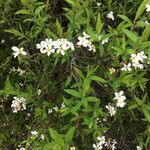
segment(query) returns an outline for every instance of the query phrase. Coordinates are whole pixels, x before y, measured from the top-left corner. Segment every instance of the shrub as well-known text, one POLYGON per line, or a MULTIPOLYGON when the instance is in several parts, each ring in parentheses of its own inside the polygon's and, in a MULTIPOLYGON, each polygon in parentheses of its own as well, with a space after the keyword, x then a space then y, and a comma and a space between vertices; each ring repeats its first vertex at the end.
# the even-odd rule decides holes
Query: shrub
POLYGON ((1 26, 3 31, 1 33, 1 43, 0 70, 1 74, 0 79, 1 83, 0 88, 0 124, 1 128, 0 137, 0 141, 1 149, 17 149, 22 150, 26 149, 57 150, 89 150, 93 149, 98 150, 102 149, 119 150, 144 149, 148 150, 150 147, 150 109, 149 94, 150 84, 149 80, 150 48, 150 26, 149 22, 150 16, 150 0, 138 0, 135 2, 131 0, 123 1, 113 0, 105 0, 101 1, 91 0, 67 0, 63 1, 55 0, 40 1, 36 0, 25 0, 17 1, 3 0, 0 2, 1 10, 1 26))

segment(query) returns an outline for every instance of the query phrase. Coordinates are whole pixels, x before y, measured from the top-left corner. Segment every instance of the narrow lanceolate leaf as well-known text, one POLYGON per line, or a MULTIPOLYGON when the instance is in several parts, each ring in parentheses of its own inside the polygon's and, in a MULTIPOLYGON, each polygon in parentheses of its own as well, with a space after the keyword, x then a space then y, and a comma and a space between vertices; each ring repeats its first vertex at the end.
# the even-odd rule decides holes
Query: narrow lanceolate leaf
POLYGON ((90 85, 90 79, 86 78, 84 79, 83 88, 83 96, 85 96, 89 89, 90 85))
POLYGON ((32 15, 30 11, 28 10, 22 9, 18 11, 14 14, 22 14, 26 15, 27 14, 32 15))
POLYGON ((124 15, 118 15, 120 18, 129 23, 132 24, 131 20, 126 16, 124 15))
POLYGON ((81 78, 85 78, 81 70, 75 67, 74 66, 75 71, 81 78))
POLYGON ((100 82, 101 83, 106 83, 108 82, 104 79, 100 77, 96 76, 91 76, 90 79, 96 81, 100 82))
POLYGON ((148 122, 150 123, 150 111, 146 110, 148 109, 143 108, 142 110, 148 122))
POLYGON ((103 26, 103 23, 101 22, 101 18, 99 13, 98 16, 96 26, 96 33, 99 34, 100 34, 101 30, 103 26))
POLYGON ((45 5, 41 5, 43 6, 39 6, 35 11, 35 15, 39 15, 42 10, 47 6, 45 5))
POLYGON ((135 20, 136 20, 141 16, 145 9, 146 4, 149 4, 150 2, 150 0, 144 0, 139 7, 136 13, 135 20))
POLYGON ((65 89, 64 91, 69 94, 75 97, 81 98, 81 96, 77 91, 70 89, 65 89))
POLYGON ((58 20, 56 20, 56 24, 58 35, 60 35, 60 37, 63 33, 63 29, 61 25, 58 20))
POLYGON ((148 24, 145 29, 142 35, 141 40, 142 41, 147 41, 150 35, 150 24, 148 24))
POLYGON ((7 30, 3 30, 6 32, 11 33, 17 36, 24 37, 24 35, 20 32, 17 30, 13 29, 9 29, 7 30))
POLYGON ((72 0, 67 0, 65 1, 72 5, 74 5, 74 1, 72 0))
POLYGON ((49 128, 49 132, 54 141, 60 142, 64 141, 63 140, 60 134, 55 130, 51 128, 49 128))
POLYGON ((138 37, 135 33, 126 29, 123 29, 123 31, 127 36, 129 38, 135 43, 137 43, 139 38, 138 37))
POLYGON ((65 137, 65 141, 68 143, 70 143, 72 140, 75 132, 75 128, 73 126, 67 133, 65 137))

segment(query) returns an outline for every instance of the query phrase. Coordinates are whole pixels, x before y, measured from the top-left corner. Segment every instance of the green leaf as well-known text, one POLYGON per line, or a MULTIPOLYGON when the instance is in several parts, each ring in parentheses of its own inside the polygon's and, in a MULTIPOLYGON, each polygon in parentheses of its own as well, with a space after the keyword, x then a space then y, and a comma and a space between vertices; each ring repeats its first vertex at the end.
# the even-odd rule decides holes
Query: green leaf
POLYGON ((100 82, 101 83, 106 83, 108 82, 104 79, 100 77, 96 76, 91 76, 90 79, 96 81, 100 82))
POLYGON ((75 67, 74 66, 75 71, 80 77, 84 79, 85 78, 81 70, 75 67))
POLYGON ((61 25, 58 20, 56 20, 56 24, 57 30, 58 35, 62 36, 63 34, 63 29, 61 25))
POLYGON ((72 5, 74 5, 74 1, 72 0, 64 0, 67 2, 72 5))
POLYGON ((144 0, 139 7, 136 13, 135 20, 135 21, 141 16, 145 9, 146 4, 149 4, 150 2, 150 0, 144 0))
POLYGON ((39 15, 42 10, 47 6, 45 5, 41 5, 43 6, 39 6, 35 11, 35 15, 39 15))
POLYGON ((145 28, 141 38, 141 41, 147 41, 150 35, 150 24, 146 25, 146 28, 145 28))
POLYGON ((3 30, 6 32, 11 33, 17 36, 24 37, 25 37, 24 34, 21 33, 17 30, 13 29, 9 29, 7 30, 3 30))
POLYGON ((127 16, 123 15, 116 15, 118 16, 125 21, 131 24, 133 23, 131 21, 127 16))
POLYGON ((56 142, 52 142, 50 143, 46 143, 48 144, 44 145, 43 150, 53 150, 53 148, 56 144, 56 142))
POLYGON ((22 14, 26 15, 27 14, 32 15, 30 11, 28 10, 22 9, 18 11, 14 14, 22 14))
POLYGON ((99 99, 95 97, 89 96, 90 97, 86 97, 87 101, 92 102, 100 102, 100 99, 99 99))
POLYGON ((90 80, 87 78, 84 79, 83 88, 83 96, 85 96, 89 89, 90 85, 90 80))
POLYGON ((100 34, 103 26, 103 23, 101 21, 101 17, 99 12, 97 19, 96 28, 96 33, 99 34, 100 34))
POLYGON ((14 95, 17 94, 14 88, 11 84, 10 79, 9 81, 9 76, 8 76, 5 83, 5 88, 4 89, 6 94, 10 94, 14 95))
POLYGON ((77 91, 70 89, 65 89, 64 91, 69 94, 75 97, 80 98, 81 98, 81 96, 77 91))
POLYGON ((68 143, 70 143, 72 141, 75 131, 75 127, 72 127, 67 133, 65 137, 65 141, 68 143))
POLYGON ((147 109, 143 108, 142 109, 144 114, 148 122, 150 123, 150 113, 147 109))
POLYGON ((63 142, 63 140, 60 134, 55 130, 51 128, 49 128, 49 130, 50 134, 54 141, 61 142, 63 142))
POLYGON ((138 41, 138 36, 134 33, 133 32, 126 29, 123 29, 123 31, 127 36, 128 37, 135 43, 139 42, 138 41))

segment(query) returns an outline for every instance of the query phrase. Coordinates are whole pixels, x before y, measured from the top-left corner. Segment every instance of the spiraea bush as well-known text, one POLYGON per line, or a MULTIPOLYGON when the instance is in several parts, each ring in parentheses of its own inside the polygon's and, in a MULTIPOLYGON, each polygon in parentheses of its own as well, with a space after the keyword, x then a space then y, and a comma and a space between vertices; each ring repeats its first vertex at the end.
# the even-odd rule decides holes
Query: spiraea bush
POLYGON ((8 0, 0 0, 1 28, 0 75, 0 149, 5 150, 150 150, 150 42, 150 0, 63 0, 22 0, 18 1, 8 0))

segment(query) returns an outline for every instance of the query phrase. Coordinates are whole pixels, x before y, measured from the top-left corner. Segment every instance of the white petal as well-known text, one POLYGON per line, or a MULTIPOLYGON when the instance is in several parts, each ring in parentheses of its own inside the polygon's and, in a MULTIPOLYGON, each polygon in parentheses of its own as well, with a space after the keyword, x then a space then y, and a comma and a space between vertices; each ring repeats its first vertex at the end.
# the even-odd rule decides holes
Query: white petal
POLYGON ((19 48, 15 46, 14 47, 13 45, 12 50, 16 52, 19 51, 19 48))
POLYGON ((27 52, 23 51, 21 51, 22 56, 23 55, 27 55, 27 52))

